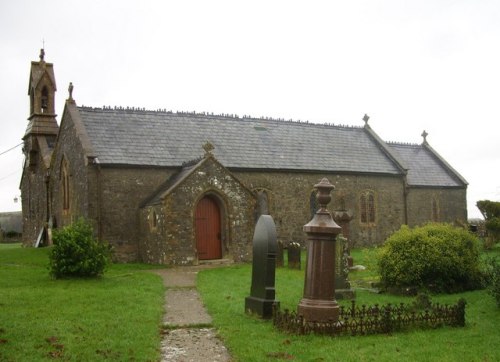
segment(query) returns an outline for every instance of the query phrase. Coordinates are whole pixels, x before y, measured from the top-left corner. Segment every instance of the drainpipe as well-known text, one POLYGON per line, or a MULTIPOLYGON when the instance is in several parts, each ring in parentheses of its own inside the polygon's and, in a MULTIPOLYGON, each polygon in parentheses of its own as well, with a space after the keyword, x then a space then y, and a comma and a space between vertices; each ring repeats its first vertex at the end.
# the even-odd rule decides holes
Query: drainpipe
POLYGON ((97 214, 98 240, 102 240, 102 217, 101 206, 102 202, 101 193, 101 168, 100 163, 97 157, 95 157, 93 161, 94 165, 96 165, 96 178, 97 198, 96 202, 97 208, 97 214))
POLYGON ((404 224, 407 225, 408 225, 408 197, 409 189, 407 181, 407 174, 405 174, 403 178, 403 187, 404 207, 404 224))
POLYGON ((49 230, 50 225, 49 225, 51 210, 51 199, 49 183, 50 181, 50 171, 47 171, 45 178, 46 190, 46 218, 44 228, 46 231, 46 239, 47 245, 51 245, 52 241, 50 237, 49 230))

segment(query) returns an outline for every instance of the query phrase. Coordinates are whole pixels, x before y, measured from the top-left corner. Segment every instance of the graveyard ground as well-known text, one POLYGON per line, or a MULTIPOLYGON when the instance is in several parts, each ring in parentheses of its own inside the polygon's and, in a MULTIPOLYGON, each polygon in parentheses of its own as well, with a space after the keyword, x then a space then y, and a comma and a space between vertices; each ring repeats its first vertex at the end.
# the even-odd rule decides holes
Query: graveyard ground
MULTIPOLYGON (((23 360, 123 360, 154 361, 160 358, 161 326, 164 307, 164 287, 160 278, 149 271, 156 266, 138 264, 113 265, 100 280, 52 280, 47 274, 47 249, 23 249, 16 245, 0 245, 0 361, 23 360)), ((308 361, 397 361, 404 360, 427 361, 500 361, 498 345, 500 338, 500 312, 493 299, 484 290, 458 294, 433 296, 434 300, 444 303, 455 303, 461 296, 467 300, 465 328, 442 328, 372 336, 344 337, 293 336, 277 332, 269 322, 244 314, 244 298, 250 294, 251 265, 236 265, 228 267, 206 270, 198 272, 197 287, 212 318, 212 322, 235 361, 273 361, 285 360, 308 361)), ((371 282, 377 279, 372 249, 354 250, 355 262, 367 266, 366 270, 351 273, 351 279, 357 290, 358 304, 409 302, 413 299, 370 292, 371 282)), ((295 309, 302 295, 304 271, 279 268, 276 274, 276 289, 282 308, 295 309)), ((500 247, 488 254, 500 257, 500 247)))
MULTIPOLYGON (((434 329, 408 331, 386 335, 328 337, 324 336, 301 336, 289 335, 276 331, 270 322, 246 315, 244 311, 244 298, 249 295, 251 278, 251 265, 236 265, 226 268, 199 272, 197 285, 208 311, 226 346, 235 360, 240 361, 292 360, 301 361, 399 361, 403 360, 422 361, 500 361, 500 351, 497 344, 500 339, 500 310, 496 305, 494 299, 484 290, 448 295, 434 295, 431 299, 435 302, 452 304, 462 297, 466 299, 466 326, 462 328, 447 327, 434 329)), ((410 304, 414 298, 373 293, 371 282, 377 280, 375 257, 376 249, 362 249, 353 251, 355 263, 363 264, 367 269, 350 273, 352 284, 356 287, 357 303, 370 305, 405 302, 410 304)), ((304 284, 304 270, 291 270, 285 267, 276 269, 276 297, 280 301, 282 309, 295 310, 302 296, 304 284)), ((500 245, 488 254, 500 258, 500 245)), ((346 305, 349 301, 339 301, 346 305)))

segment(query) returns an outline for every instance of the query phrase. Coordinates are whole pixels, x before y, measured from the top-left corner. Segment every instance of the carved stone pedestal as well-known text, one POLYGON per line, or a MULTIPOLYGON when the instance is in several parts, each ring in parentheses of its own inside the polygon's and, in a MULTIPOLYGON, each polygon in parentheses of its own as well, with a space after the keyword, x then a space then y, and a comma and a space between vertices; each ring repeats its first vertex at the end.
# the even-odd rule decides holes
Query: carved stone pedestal
POLYGON ((337 235, 341 232, 341 228, 336 224, 331 215, 327 210, 326 206, 331 200, 330 191, 335 187, 324 177, 315 187, 317 190, 317 200, 320 208, 316 213, 311 221, 303 227, 307 235, 307 249, 306 272, 303 297, 298 306, 297 313, 302 316, 305 320, 319 322, 338 321, 339 308, 335 298, 335 240, 337 235))

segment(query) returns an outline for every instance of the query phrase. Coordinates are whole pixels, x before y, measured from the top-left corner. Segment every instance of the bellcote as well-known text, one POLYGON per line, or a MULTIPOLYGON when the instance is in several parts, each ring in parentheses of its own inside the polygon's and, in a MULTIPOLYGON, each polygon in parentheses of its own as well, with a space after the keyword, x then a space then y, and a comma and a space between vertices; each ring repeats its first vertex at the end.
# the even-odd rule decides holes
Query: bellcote
POLYGON ((43 48, 40 52, 40 61, 31 61, 31 66, 29 79, 28 94, 30 98, 30 114, 28 119, 30 122, 26 131, 25 137, 32 135, 57 135, 58 131, 58 126, 56 121, 55 106, 55 99, 56 85, 53 64, 45 62, 45 53, 43 48))

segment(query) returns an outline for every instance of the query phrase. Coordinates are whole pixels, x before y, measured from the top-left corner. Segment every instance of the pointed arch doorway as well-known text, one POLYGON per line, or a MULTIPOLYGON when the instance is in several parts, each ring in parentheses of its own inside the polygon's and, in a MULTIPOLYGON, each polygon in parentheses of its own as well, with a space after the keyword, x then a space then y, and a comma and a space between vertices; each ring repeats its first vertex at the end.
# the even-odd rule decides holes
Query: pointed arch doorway
POLYGON ((199 260, 222 259, 221 230, 221 215, 219 205, 213 197, 205 196, 198 203, 196 207, 195 218, 195 223, 196 245, 199 260))

